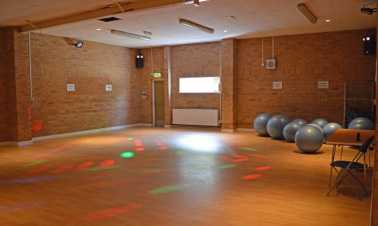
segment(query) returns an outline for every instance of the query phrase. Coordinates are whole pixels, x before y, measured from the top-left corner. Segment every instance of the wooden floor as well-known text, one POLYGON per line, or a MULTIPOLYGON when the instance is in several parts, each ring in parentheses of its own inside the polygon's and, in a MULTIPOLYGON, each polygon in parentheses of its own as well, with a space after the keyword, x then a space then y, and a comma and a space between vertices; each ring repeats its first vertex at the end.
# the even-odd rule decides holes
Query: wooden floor
MULTIPOLYGON (((323 145, 319 154, 301 154, 293 143, 275 140, 268 137, 259 137, 256 133, 246 132, 225 133, 210 130, 147 128, 131 128, 116 131, 34 142, 34 144, 26 147, 0 147, 0 225, 120 225, 124 226, 141 225, 177 226, 182 225, 254 225, 258 226, 269 225, 304 225, 308 226, 369 225, 370 205, 370 197, 360 200, 347 184, 343 184, 332 192, 331 196, 327 196, 331 154, 331 147, 323 145)), ((348 158, 356 150, 346 150, 343 158, 348 158)), ((363 193, 360 188, 356 187, 357 191, 363 193)))

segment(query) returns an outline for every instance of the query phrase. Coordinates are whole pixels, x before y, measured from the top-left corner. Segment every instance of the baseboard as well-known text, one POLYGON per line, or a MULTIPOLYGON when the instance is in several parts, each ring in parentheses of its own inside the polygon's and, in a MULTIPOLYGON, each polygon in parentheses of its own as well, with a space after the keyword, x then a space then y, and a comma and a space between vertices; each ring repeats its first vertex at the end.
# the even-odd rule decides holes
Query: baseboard
POLYGON ((33 144, 33 142, 31 139, 30 141, 14 142, 2 142, 0 143, 0 147, 7 146, 27 146, 33 144))
POLYGON ((222 132, 233 132, 237 131, 237 129, 221 129, 222 132))
POLYGON ((239 132, 255 132, 255 129, 240 128, 239 128, 236 130, 239 132))
POLYGON ((74 136, 89 134, 94 133, 109 131, 118 130, 134 127, 151 127, 152 125, 153 124, 141 123, 136 123, 138 124, 133 124, 120 126, 110 127, 97 129, 81 131, 69 133, 59 134, 46 136, 38 137, 33 138, 33 141, 40 141, 44 140, 60 138, 74 136))
POLYGON ((164 125, 164 128, 172 128, 174 126, 170 125, 164 125))

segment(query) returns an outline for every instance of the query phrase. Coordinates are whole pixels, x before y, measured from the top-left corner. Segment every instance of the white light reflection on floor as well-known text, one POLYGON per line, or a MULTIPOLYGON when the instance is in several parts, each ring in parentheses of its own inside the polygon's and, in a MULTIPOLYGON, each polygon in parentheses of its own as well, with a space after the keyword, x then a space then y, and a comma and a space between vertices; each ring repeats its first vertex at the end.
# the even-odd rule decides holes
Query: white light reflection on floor
POLYGON ((183 148, 195 151, 211 153, 217 153, 222 152, 222 146, 219 140, 211 136, 201 135, 196 135, 198 134, 194 135, 189 135, 178 138, 177 143, 181 148, 183 148))

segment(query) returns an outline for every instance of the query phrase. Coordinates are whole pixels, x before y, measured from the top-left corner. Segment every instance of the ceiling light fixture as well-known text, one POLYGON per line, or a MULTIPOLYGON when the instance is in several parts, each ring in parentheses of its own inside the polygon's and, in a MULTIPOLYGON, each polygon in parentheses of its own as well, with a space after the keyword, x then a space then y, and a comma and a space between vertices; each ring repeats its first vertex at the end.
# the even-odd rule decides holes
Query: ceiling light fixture
POLYGON ((330 19, 326 19, 325 22, 328 23, 332 21, 330 19))
POLYGON ((304 3, 301 3, 297 5, 298 10, 312 23, 313 23, 313 24, 317 22, 317 19, 312 13, 306 6, 304 3))
POLYGON ((76 41, 78 42, 74 44, 75 47, 80 48, 85 44, 81 41, 76 41))
POLYGON ((214 29, 210 28, 194 22, 184 19, 179 19, 179 23, 182 24, 183 24, 190 27, 203 31, 211 34, 214 33, 214 29))
POLYGON ((377 8, 366 8, 366 6, 370 5, 376 2, 376 0, 372 2, 367 4, 363 5, 364 6, 360 9, 362 13, 367 13, 365 14, 371 15, 376 12, 377 12, 377 8))
POLYGON ((116 30, 111 30, 111 34, 112 34, 128 37, 137 39, 146 40, 150 40, 151 38, 147 36, 140 35, 127 32, 116 30))

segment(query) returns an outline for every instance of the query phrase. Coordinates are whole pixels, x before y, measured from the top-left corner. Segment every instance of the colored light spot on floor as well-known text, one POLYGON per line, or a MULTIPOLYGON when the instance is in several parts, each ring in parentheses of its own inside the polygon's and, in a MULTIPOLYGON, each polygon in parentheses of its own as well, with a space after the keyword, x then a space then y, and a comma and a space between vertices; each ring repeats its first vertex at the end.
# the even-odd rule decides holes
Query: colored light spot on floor
POLYGON ((36 133, 42 130, 43 128, 43 121, 41 120, 35 120, 32 125, 33 132, 37 132, 36 133))
POLYGON ((29 176, 30 176, 38 174, 43 172, 50 168, 49 166, 44 166, 46 167, 42 167, 29 171, 24 175, 29 176))
POLYGON ((139 205, 125 205, 123 206, 122 206, 106 209, 91 213, 88 214, 74 219, 69 222, 69 224, 81 224, 95 222, 103 219, 116 217, 116 216, 135 210, 139 209, 143 206, 139 205))
POLYGON ((57 174, 65 172, 71 169, 72 167, 73 169, 73 164, 69 164, 71 165, 66 165, 56 169, 52 171, 53 174, 57 174))
POLYGON ((55 152, 63 150, 65 147, 61 147, 59 148, 58 148, 51 150, 55 152))
POLYGON ((133 138, 127 138, 127 140, 133 140, 133 138))
POLYGON ((98 171, 112 169, 120 167, 118 166, 111 166, 109 167, 93 167, 84 169, 82 170, 89 171, 98 171))
POLYGON ((130 158, 134 156, 134 153, 132 152, 125 152, 121 154, 121 157, 124 158, 130 158))
POLYGON ((140 147, 138 148, 133 149, 138 152, 145 151, 145 148, 140 147))
POLYGON ((222 169, 227 168, 231 168, 237 166, 234 164, 230 164, 228 165, 224 165, 217 167, 220 168, 224 168, 222 169))
POLYGON ((4 181, 0 181, 0 184, 22 184, 38 182, 50 180, 57 179, 61 177, 62 176, 47 176, 45 177, 33 177, 20 179, 16 179, 4 181))
POLYGON ((30 202, 26 202, 16 203, 9 205, 0 205, 0 214, 4 214, 6 213, 18 211, 26 209, 40 206, 46 203, 45 201, 32 201, 30 202))
POLYGON ((94 166, 94 162, 92 161, 86 161, 88 162, 81 163, 81 164, 77 166, 77 170, 78 169, 80 170, 85 169, 92 166, 93 164, 94 166))
POLYGON ((169 148, 165 146, 162 146, 158 148, 161 150, 167 150, 169 148))
POLYGON ((144 145, 141 143, 137 143, 133 145, 136 147, 140 147, 144 145))
POLYGON ((247 153, 247 155, 248 155, 255 158, 265 159, 268 157, 261 155, 257 154, 253 154, 247 153))
POLYGON ((256 171, 262 171, 269 170, 272 168, 269 166, 263 166, 261 167, 255 168, 256 171))
POLYGON ((24 166, 28 167, 38 165, 43 163, 47 161, 46 159, 42 159, 44 160, 40 160, 29 163, 26 165, 24 166))
POLYGON ((157 145, 159 146, 163 146, 164 144, 160 142, 158 142, 157 145))
POLYGON ((228 156, 221 155, 220 157, 219 155, 219 158, 225 161, 229 162, 233 162, 234 159, 228 156))
POLYGON ((241 149, 249 151, 259 151, 259 150, 249 147, 241 147, 241 149))
POLYGON ((109 167, 114 165, 115 163, 115 161, 113 160, 106 160, 100 163, 100 167, 109 167))
POLYGON ((249 174, 251 175, 247 175, 243 177, 242 176, 242 180, 251 180, 259 178, 263 175, 259 174, 249 174))
POLYGON ((247 159, 236 159, 232 161, 236 163, 239 162, 244 162, 249 160, 247 159))
POLYGON ((186 154, 182 151, 176 151, 175 153, 178 155, 183 156, 181 155, 185 155, 186 154))
POLYGON ((176 191, 181 189, 184 187, 181 185, 168 185, 170 186, 166 186, 162 187, 149 191, 149 194, 160 194, 176 191))

